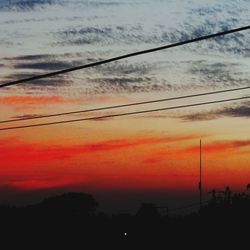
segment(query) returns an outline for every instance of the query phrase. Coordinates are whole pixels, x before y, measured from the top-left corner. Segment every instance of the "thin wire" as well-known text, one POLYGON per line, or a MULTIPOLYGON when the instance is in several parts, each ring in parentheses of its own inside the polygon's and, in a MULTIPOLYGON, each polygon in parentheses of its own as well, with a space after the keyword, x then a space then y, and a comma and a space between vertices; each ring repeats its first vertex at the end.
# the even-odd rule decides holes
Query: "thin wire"
POLYGON ((190 95, 180 96, 169 98, 159 99, 148 101, 138 102, 125 104, 117 105, 113 106, 101 107, 90 109, 74 111, 59 113, 44 115, 28 117, 15 119, 12 119, 0 121, 0 124, 14 122, 22 121, 39 119, 44 118, 56 117, 61 116, 76 114, 91 112, 98 111, 113 109, 127 107, 141 105, 156 103, 161 102, 183 99, 195 97, 210 95, 222 93, 237 91, 241 90, 250 89, 250 86, 246 86, 248 87, 244 87, 231 89, 217 91, 198 93, 200 94, 194 94, 190 95))
MULTIPOLYGON (((197 207, 201 204, 199 203, 194 203, 189 205, 178 207, 173 209, 169 209, 168 212, 175 212, 176 211, 188 209, 193 207, 197 207)), ((208 204, 209 202, 210 201, 207 201, 203 202, 203 204, 208 204)))
POLYGON ((174 44, 166 45, 150 49, 135 52, 128 54, 123 55, 116 57, 111 58, 104 60, 99 61, 92 63, 87 64, 69 68, 62 70, 52 72, 35 76, 18 80, 1 84, 0 87, 1 88, 22 83, 40 79, 45 78, 52 77, 56 75, 63 74, 74 71, 83 69, 97 66, 120 60, 131 57, 133 57, 154 52, 171 48, 181 46, 192 43, 221 36, 233 33, 250 29, 250 25, 238 28, 212 34, 188 40, 175 43, 174 44))
POLYGON ((63 124, 70 123, 86 121, 97 120, 105 119, 109 118, 125 116, 141 114, 146 113, 156 112, 169 110, 185 108, 190 107, 206 105, 212 104, 219 103, 234 101, 238 100, 249 99, 250 97, 250 96, 244 96, 246 97, 233 98, 207 102, 197 103, 192 104, 184 105, 154 109, 138 111, 123 113, 114 114, 85 118, 70 120, 59 121, 44 123, 35 124, 18 126, 12 127, 1 128, 0 131, 29 128, 36 127, 47 126, 59 124, 63 124))

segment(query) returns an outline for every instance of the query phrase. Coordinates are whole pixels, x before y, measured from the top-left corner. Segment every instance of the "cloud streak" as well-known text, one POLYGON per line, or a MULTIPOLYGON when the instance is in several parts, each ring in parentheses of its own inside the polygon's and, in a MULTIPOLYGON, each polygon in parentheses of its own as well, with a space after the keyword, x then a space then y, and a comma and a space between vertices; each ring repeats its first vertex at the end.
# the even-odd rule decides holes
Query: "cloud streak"
MULTIPOLYGON (((137 93, 168 90, 173 90, 174 86, 162 79, 162 80, 153 75, 153 71, 157 68, 155 65, 147 63, 139 63, 117 62, 119 63, 103 65, 92 69, 88 69, 83 72, 83 78, 75 77, 76 73, 71 75, 61 75, 51 78, 32 81, 26 84, 22 84, 25 88, 29 87, 34 89, 34 86, 48 86, 57 87, 64 86, 69 83, 76 82, 79 88, 83 90, 87 88, 88 92, 92 94, 115 93, 137 93), (85 84, 84 84, 79 80, 84 80, 85 84)), ((5 82, 19 79, 28 78, 40 73, 40 71, 50 72, 51 71, 61 70, 82 64, 85 64, 81 61, 84 55, 65 54, 59 55, 51 61, 50 56, 43 54, 39 55, 27 55, 10 58, 5 58, 6 62, 11 62, 13 69, 14 67, 17 71, 5 77, 5 82), (65 59, 67 58, 65 57, 73 59, 70 61, 65 59), (30 73, 32 71, 35 73, 30 73)), ((97 61, 100 59, 89 58, 85 59, 86 63, 97 61)), ((82 74, 79 70, 78 74, 82 74)))
POLYGON ((102 153, 115 151, 120 150, 124 150, 137 147, 154 145, 167 143, 171 143, 190 140, 191 140, 197 137, 189 134, 188 136, 153 138, 123 139, 110 140, 93 143, 88 143, 80 145, 64 146, 50 146, 37 144, 33 144, 18 142, 18 140, 9 139, 9 141, 6 139, 0 143, 0 148, 2 153, 0 157, 0 161, 3 165, 8 164, 13 164, 13 158, 17 163, 22 161, 26 163, 31 162, 39 158, 39 163, 46 161, 67 159, 79 155, 83 155, 95 153, 102 152, 102 153))
MULTIPOLYGON (((226 140, 224 141, 216 141, 209 144, 204 145, 203 148, 204 153, 209 153, 213 154, 220 153, 227 153, 228 151, 235 150, 241 150, 241 149, 246 147, 250 147, 250 140, 226 140)), ((189 147, 183 150, 187 153, 194 153, 199 152, 199 147, 195 146, 197 147, 189 147)))
POLYGON ((198 78, 200 82, 201 82, 212 87, 216 86, 217 85, 227 87, 237 86, 241 86, 244 84, 250 84, 249 76, 249 72, 245 72, 241 69, 246 65, 239 64, 241 63, 219 62, 211 62, 203 60, 198 61, 190 62, 191 65, 190 65, 188 70, 187 73, 190 73, 198 78))
POLYGON ((250 102, 243 102, 242 104, 233 106, 226 106, 223 108, 218 109, 209 111, 210 112, 205 111, 201 113, 196 113, 188 115, 183 115, 179 117, 181 119, 185 121, 193 122, 196 121, 204 121, 217 119, 225 117, 235 117, 250 118, 250 102))
POLYGON ((37 8, 43 8, 47 6, 53 5, 57 3, 60 3, 60 1, 56 0, 14 0, 10 1, 6 0, 2 0, 1 4, 0 5, 0 11, 31 11, 37 8))
MULTIPOLYGON (((161 164, 164 162, 178 161, 180 159, 185 159, 187 162, 192 160, 199 156, 200 146, 187 146, 189 147, 176 148, 172 148, 169 150, 163 150, 154 152, 150 155, 145 158, 142 162, 142 164, 150 165, 154 165, 161 164)), ((250 144, 250 140, 246 139, 247 140, 226 140, 214 141, 206 143, 202 146, 202 150, 205 155, 210 157, 223 156, 230 153, 237 153, 234 155, 244 154, 249 155, 249 150, 250 144)))

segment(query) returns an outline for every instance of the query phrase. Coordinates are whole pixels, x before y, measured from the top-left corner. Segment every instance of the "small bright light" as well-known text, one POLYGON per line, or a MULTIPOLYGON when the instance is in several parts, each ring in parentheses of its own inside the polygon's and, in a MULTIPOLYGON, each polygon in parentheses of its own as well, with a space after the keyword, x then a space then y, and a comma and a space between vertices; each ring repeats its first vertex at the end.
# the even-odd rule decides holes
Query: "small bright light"
POLYGON ((124 235, 127 236, 127 233, 125 231, 124 235))

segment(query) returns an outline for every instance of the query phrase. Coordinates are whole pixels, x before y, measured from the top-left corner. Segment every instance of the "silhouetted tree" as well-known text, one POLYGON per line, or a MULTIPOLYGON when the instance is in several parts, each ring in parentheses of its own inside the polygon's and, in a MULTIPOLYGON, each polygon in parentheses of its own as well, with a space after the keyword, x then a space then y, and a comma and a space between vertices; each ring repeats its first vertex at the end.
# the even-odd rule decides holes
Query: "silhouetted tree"
POLYGON ((65 212, 73 214, 81 214, 90 215, 94 213, 98 205, 98 204, 92 195, 84 193, 76 193, 70 192, 72 193, 68 193, 44 199, 44 201, 39 204, 39 208, 58 212, 65 212))

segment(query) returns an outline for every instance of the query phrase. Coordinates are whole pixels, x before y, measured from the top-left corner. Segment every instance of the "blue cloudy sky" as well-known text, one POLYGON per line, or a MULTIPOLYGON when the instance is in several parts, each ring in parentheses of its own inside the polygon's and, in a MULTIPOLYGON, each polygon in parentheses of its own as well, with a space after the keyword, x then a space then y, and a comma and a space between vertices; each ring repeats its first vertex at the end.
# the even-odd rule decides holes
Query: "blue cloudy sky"
MULTIPOLYGON (((148 0, 129 1, 115 0, 111 1, 105 0, 80 1, 76 0, 48 0, 44 1, 36 0, 3 0, 0 4, 0 38, 1 78, 2 82, 52 70, 56 70, 138 50, 163 45, 249 24, 250 2, 245 0, 233 1, 195 1, 148 0)), ((175 91, 236 86, 249 83, 249 61, 250 49, 248 45, 250 37, 249 32, 242 32, 225 37, 179 48, 127 60, 101 67, 92 70, 77 72, 62 78, 37 82, 32 85, 32 90, 37 84, 36 94, 41 85, 56 87, 62 87, 67 94, 77 94, 66 87, 72 85, 83 94, 118 94, 169 91, 175 91)))

